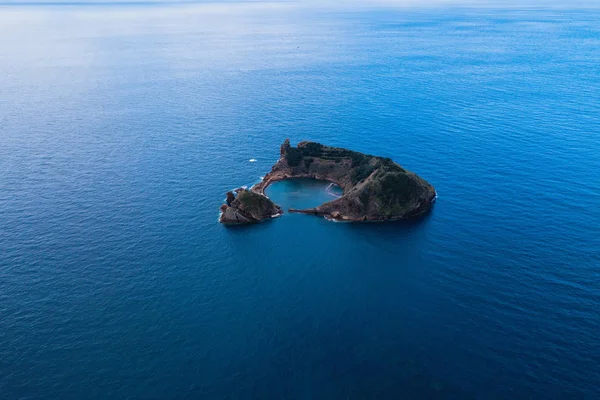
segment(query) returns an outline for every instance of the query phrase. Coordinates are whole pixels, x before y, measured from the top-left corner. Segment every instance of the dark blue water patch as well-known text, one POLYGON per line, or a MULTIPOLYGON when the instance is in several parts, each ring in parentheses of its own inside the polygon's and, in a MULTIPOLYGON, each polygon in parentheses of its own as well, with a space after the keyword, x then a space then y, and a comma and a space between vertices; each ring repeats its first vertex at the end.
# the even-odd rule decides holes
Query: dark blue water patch
MULTIPOLYGON (((597 399, 599 394, 600 248, 600 101, 600 18, 597 12, 460 10, 315 11, 289 6, 213 6, 177 8, 131 7, 5 7, 0 18, 0 93, 0 398, 358 398, 597 399), (227 229, 216 221, 226 191, 258 181, 279 157, 279 146, 287 136, 294 142, 312 140, 391 158, 433 184, 440 196, 432 213, 419 221, 397 224, 338 224, 310 216, 286 214, 281 219, 240 229, 227 229)), ((266 191, 280 202, 310 207, 330 198, 318 186, 307 191, 287 182, 266 191)))
POLYGON ((297 179, 291 179, 275 182, 268 186, 265 192, 274 202, 281 206, 286 210, 289 208, 302 209, 313 208, 327 202, 332 201, 338 198, 343 194, 343 190, 335 184, 321 180, 299 178, 297 179))

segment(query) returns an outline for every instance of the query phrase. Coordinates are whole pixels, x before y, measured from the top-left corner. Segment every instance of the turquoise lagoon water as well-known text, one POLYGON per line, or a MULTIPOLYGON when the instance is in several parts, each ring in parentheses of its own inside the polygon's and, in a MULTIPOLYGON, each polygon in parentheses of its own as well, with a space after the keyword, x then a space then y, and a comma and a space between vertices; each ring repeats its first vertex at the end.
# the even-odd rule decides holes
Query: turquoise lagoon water
POLYGON ((338 198, 343 194, 343 190, 338 186, 325 181, 300 178, 290 180, 275 182, 268 186, 265 192, 269 198, 282 207, 285 213, 289 208, 302 209, 314 208, 326 202, 332 201, 338 198))
MULTIPOLYGON (((279 3, 182 5, 6 6, 0 7, 0 320, 0 399, 198 398, 265 399, 598 399, 600 387, 600 14, 597 10, 549 9, 313 7, 279 3), (434 184, 440 196, 432 213, 417 221, 388 224, 337 224, 312 216, 289 214, 257 226, 226 228, 216 222, 227 189, 255 183, 273 166, 283 139, 312 140, 391 158, 434 184)), ((268 194, 286 206, 317 203, 329 197, 319 183, 283 182, 269 188, 268 194)))

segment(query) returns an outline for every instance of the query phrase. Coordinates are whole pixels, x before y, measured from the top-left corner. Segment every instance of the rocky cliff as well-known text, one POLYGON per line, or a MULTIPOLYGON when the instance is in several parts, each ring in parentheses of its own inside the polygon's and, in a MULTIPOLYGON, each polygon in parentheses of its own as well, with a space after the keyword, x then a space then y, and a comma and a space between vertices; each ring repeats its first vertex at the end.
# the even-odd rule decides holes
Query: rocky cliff
POLYGON ((264 195, 259 193, 240 188, 235 191, 237 193, 229 192, 227 194, 226 204, 221 205, 221 213, 219 221, 226 224, 247 224, 260 222, 264 220, 279 217, 282 213, 282 209, 264 195))
POLYGON ((331 181, 340 186, 344 192, 340 198, 323 204, 315 208, 306 210, 289 210, 293 212, 299 212, 324 216, 333 219, 351 221, 382 221, 403 219, 418 216, 430 210, 436 198, 436 192, 433 186, 415 174, 404 169, 390 159, 365 154, 345 149, 326 146, 313 142, 301 142, 294 148, 287 139, 280 148, 280 158, 261 182, 250 190, 261 195, 268 185, 279 180, 298 178, 310 178, 331 181))

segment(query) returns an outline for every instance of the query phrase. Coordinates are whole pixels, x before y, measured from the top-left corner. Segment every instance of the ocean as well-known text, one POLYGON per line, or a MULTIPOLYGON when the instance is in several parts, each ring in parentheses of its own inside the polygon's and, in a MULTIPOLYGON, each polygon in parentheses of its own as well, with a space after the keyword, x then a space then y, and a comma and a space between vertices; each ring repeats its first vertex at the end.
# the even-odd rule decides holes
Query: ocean
MULTIPOLYGON (((222 4, 2 4, 0 11, 0 399, 599 399, 600 390, 600 9, 535 8, 354 6, 258 2, 222 4), (278 158, 283 139, 315 141, 390 158, 432 183, 440 196, 432 212, 420 220, 384 224, 339 224, 312 216, 291 214, 254 226, 224 227, 216 221, 227 190, 258 182, 278 158)), ((286 207, 313 206, 332 197, 319 182, 280 182, 266 192, 286 207)))

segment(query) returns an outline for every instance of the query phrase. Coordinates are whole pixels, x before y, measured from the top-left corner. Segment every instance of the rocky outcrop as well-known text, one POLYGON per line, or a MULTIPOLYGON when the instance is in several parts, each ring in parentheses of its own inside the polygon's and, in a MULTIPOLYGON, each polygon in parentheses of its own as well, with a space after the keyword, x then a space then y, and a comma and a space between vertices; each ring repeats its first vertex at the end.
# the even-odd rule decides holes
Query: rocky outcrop
POLYGON ((330 219, 350 221, 389 221, 416 217, 429 211, 436 198, 436 192, 433 186, 415 174, 406 170, 388 158, 372 156, 349 150, 327 146, 314 142, 301 142, 295 147, 291 146, 287 139, 280 148, 280 158, 263 180, 250 190, 262 195, 271 182, 287 179, 300 178, 309 178, 330 181, 340 186, 344 192, 341 197, 312 209, 290 211, 323 216, 330 219))
POLYGON ((232 192, 227 192, 226 204, 221 205, 221 214, 219 218, 220 222, 226 224, 248 224, 255 223, 280 216, 282 212, 281 208, 274 203, 263 194, 241 188, 236 190, 236 195, 232 192))
POLYGON ((235 196, 233 192, 229 191, 231 192, 227 192, 226 197, 226 202, 228 206, 231 206, 232 202, 235 200, 235 196))

